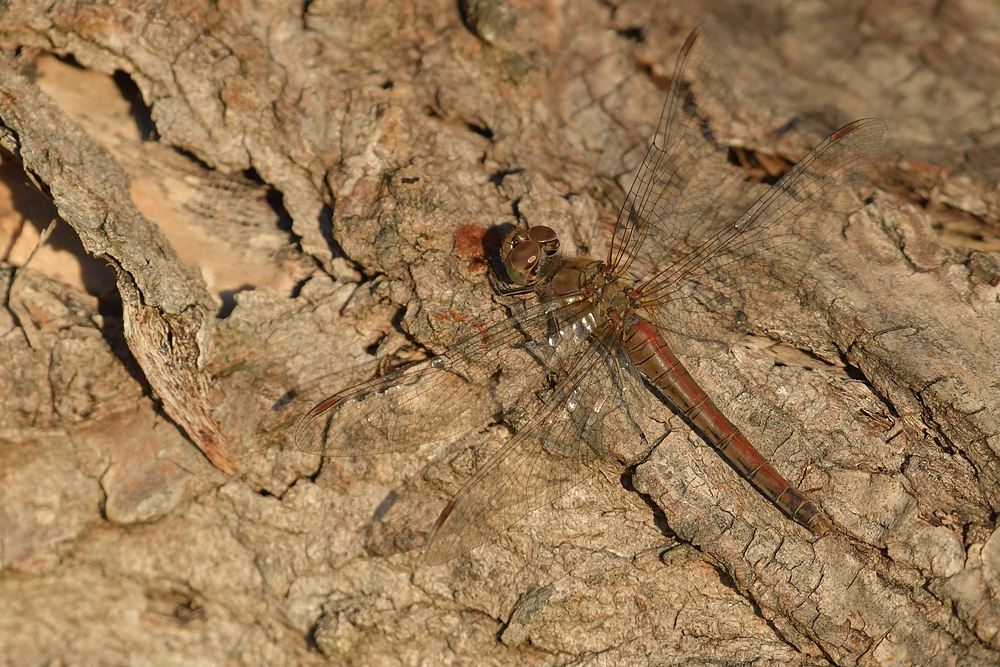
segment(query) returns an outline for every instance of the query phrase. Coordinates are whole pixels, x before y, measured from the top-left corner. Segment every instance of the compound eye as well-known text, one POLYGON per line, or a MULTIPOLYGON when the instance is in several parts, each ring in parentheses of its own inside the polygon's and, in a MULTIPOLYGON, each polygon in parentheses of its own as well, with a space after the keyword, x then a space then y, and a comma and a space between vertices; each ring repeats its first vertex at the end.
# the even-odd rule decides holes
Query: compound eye
POLYGON ((532 240, 524 240, 511 248, 505 260, 505 267, 511 280, 520 285, 526 285, 534 280, 541 259, 542 251, 538 243, 532 240))
POLYGON ((505 238, 501 245, 500 252, 502 261, 506 262, 509 255, 514 247, 529 239, 527 232, 522 229, 513 229, 505 238))
POLYGON ((532 227, 528 231, 528 236, 532 241, 536 242, 544 253, 550 256, 554 254, 558 251, 560 243, 556 232, 548 226, 540 225, 532 227))

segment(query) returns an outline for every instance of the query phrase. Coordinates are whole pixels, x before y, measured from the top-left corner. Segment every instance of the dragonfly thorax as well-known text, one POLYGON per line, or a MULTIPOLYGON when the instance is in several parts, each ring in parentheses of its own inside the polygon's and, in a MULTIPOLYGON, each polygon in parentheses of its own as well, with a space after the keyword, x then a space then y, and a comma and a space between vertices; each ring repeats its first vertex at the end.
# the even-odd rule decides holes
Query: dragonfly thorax
POLYGON ((619 281, 612 278, 604 262, 588 257, 580 257, 563 260, 554 264, 537 291, 543 301, 565 305, 580 304, 579 309, 572 309, 579 314, 574 319, 588 318, 594 327, 610 322, 615 328, 627 326, 635 316, 635 303, 628 290, 619 281))
POLYGON ((560 305, 580 304, 569 324, 591 330, 609 323, 616 328, 628 328, 634 321, 636 295, 613 276, 609 266, 602 261, 589 257, 563 258, 558 256, 559 240, 554 230, 540 225, 525 229, 518 228, 509 233, 501 246, 500 253, 509 281, 536 293, 541 299, 556 308, 560 305))

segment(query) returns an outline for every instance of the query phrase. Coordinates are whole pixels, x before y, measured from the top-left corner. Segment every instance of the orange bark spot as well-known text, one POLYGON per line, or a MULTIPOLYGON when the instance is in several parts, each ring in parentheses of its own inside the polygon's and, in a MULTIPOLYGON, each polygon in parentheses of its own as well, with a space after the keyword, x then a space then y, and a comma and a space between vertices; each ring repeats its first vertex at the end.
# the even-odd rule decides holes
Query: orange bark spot
POLYGON ((467 318, 453 309, 447 313, 439 313, 434 315, 435 319, 440 322, 454 321, 460 323, 467 321, 467 318))
POLYGON ((469 262, 469 273, 475 273, 486 268, 488 263, 484 253, 484 246, 483 239, 487 232, 485 228, 474 225, 462 225, 456 230, 454 239, 454 252, 458 258, 469 262))

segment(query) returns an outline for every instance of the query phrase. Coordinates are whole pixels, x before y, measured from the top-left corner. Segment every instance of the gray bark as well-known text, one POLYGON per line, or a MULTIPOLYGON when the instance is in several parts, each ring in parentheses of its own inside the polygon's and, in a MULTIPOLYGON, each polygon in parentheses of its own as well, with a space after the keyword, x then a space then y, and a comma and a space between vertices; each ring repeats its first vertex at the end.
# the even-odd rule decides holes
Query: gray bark
MULTIPOLYGON (((0 662, 13 665, 202 662, 209 664, 540 664, 979 665, 1000 663, 1000 297, 1000 215, 998 107, 1000 12, 992 3, 808 4, 753 11, 731 2, 538 5, 513 2, 243 4, 193 8, 187 3, 10 3, 0 7, 0 145, 42 189, 91 254, 112 264, 121 314, 41 271, 4 267, 9 307, 0 316, 0 608, 0 662), (691 27, 711 15, 729 31, 741 103, 734 124, 735 143, 761 172, 786 168, 842 123, 864 115, 884 118, 892 136, 867 188, 871 202, 851 215, 784 308, 753 321, 751 337, 724 351, 706 344, 686 351, 691 372, 773 463, 823 507, 839 530, 818 541, 768 503, 662 405, 650 417, 671 427, 646 457, 628 461, 631 483, 598 474, 480 548, 442 567, 423 567, 416 544, 476 462, 474 443, 501 436, 492 428, 453 445, 369 458, 321 460, 297 451, 291 441, 296 421, 315 401, 366 376, 372 351, 398 362, 448 347, 473 320, 496 313, 482 241, 490 227, 515 220, 555 227, 569 246, 599 247, 624 174, 654 126, 678 48, 691 27), (135 83, 157 131, 145 142, 94 82, 117 71, 135 83), (72 57, 83 69, 55 86, 45 53, 72 57), (235 308, 212 317, 233 291, 235 308)), ((15 205, 42 196, 13 188, 15 205)))

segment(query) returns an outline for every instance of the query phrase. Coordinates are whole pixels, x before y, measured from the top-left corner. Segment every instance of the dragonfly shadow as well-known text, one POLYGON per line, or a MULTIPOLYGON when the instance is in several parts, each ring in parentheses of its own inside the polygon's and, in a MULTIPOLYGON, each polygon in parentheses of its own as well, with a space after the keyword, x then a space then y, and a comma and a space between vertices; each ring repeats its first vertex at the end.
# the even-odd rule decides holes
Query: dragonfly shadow
POLYGON ((409 502, 415 494, 404 488, 398 491, 394 489, 388 493, 364 527, 364 547, 367 554, 374 557, 387 557, 420 549, 426 544, 429 534, 429 528, 433 523, 434 503, 427 499, 418 504, 409 502))
MULTIPOLYGON (((393 520, 398 513, 397 507, 402 496, 393 488, 386 496, 378 506, 364 529, 364 540, 366 552, 372 556, 384 557, 397 553, 410 551, 423 546, 427 539, 427 532, 415 529, 416 522, 409 521, 394 531, 393 520)), ((418 525, 430 525, 425 522, 418 525)))
POLYGON ((497 225, 493 225, 488 228, 482 238, 482 246, 484 257, 488 258, 489 266, 489 280, 492 288, 495 292, 502 293, 509 281, 501 257, 501 246, 504 240, 517 226, 509 221, 497 225))

